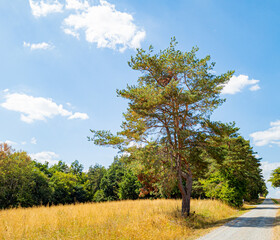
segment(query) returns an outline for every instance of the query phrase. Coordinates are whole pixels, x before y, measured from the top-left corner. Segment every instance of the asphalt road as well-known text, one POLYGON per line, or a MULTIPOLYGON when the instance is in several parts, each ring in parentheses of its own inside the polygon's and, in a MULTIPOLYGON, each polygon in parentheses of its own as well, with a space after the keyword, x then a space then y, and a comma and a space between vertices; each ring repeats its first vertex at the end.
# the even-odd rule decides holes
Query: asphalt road
POLYGON ((220 227, 214 230, 208 234, 198 239, 199 240, 272 240, 272 230, 278 208, 278 206, 274 204, 272 200, 266 198, 263 203, 259 205, 256 205, 256 208, 235 219, 220 227))

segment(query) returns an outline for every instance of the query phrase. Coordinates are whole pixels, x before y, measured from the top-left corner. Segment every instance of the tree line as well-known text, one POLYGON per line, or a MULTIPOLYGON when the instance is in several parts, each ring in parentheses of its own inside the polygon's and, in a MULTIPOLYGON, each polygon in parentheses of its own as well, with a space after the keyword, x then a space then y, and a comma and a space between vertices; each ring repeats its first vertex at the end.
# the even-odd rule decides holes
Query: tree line
MULTIPOLYGON (((181 194, 176 183, 172 177, 168 178, 165 172, 158 171, 156 164, 157 159, 155 159, 148 165, 129 163, 129 159, 133 155, 125 154, 115 158, 112 164, 107 168, 98 164, 90 167, 88 171, 84 171, 83 165, 76 160, 71 165, 67 165, 65 162, 61 161, 51 166, 48 162, 42 163, 32 160, 25 151, 14 151, 6 144, 0 144, 0 209, 14 207, 27 207, 43 205, 52 205, 91 202, 98 202, 131 199, 180 198, 181 194)), ((205 173, 204 177, 194 179, 194 189, 192 193, 192 197, 197 198, 213 198, 220 199, 234 206, 240 206, 243 199, 249 200, 257 198, 259 193, 265 193, 266 188, 261 176, 259 166, 259 160, 252 157, 251 161, 255 166, 239 159, 229 168, 225 165, 213 168, 212 171, 205 173), (234 177, 242 171, 242 175, 237 179, 234 177)), ((139 148, 139 156, 146 157, 151 154, 150 150, 139 148)), ((163 155, 154 155, 161 159, 163 155)))
POLYGON ((108 169, 98 164, 91 166, 87 172, 83 172, 83 166, 76 159, 69 167, 65 162, 61 161, 54 165, 50 166, 48 162, 42 163, 32 160, 25 151, 14 151, 6 144, 0 144, 0 208, 20 207, 28 207, 42 205, 46 205, 69 204, 78 202, 82 203, 87 202, 94 202, 118 200, 129 199, 134 199, 138 198, 140 185, 136 175, 130 170, 126 168, 117 157, 108 169))

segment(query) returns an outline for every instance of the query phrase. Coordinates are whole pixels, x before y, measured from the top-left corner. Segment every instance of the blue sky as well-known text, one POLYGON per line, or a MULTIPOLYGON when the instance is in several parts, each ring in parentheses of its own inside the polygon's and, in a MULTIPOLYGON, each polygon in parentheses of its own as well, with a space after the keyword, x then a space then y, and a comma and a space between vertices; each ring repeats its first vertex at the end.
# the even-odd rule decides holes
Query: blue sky
MULTIPOLYGON (((1 80, 0 95, 0 141, 8 142, 16 149, 22 149, 38 160, 54 162, 60 160, 70 163, 77 159, 87 168, 96 163, 108 166, 117 152, 109 148, 99 148, 86 140, 90 134, 89 129, 108 129, 118 131, 122 120, 122 114, 128 105, 126 101, 116 97, 116 91, 136 82, 139 73, 132 71, 126 63, 137 47, 147 48, 151 44, 158 50, 167 47, 171 37, 176 36, 180 50, 187 51, 197 45, 200 49, 198 54, 201 58, 209 53, 216 64, 215 71, 219 74, 235 69, 235 75, 224 89, 222 97, 227 99, 226 103, 213 113, 213 119, 226 122, 235 121, 245 139, 250 139, 254 149, 262 159, 264 174, 267 179, 272 170, 279 166, 280 136, 279 96, 280 82, 279 60, 280 44, 280 29, 279 0, 266 1, 254 0, 242 1, 206 0, 176 0, 172 1, 162 0, 112 0, 108 1, 50 0, 14 0, 12 1, 0 1, 0 52, 1 80)), ((280 191, 269 187, 270 195, 280 198, 280 191)))

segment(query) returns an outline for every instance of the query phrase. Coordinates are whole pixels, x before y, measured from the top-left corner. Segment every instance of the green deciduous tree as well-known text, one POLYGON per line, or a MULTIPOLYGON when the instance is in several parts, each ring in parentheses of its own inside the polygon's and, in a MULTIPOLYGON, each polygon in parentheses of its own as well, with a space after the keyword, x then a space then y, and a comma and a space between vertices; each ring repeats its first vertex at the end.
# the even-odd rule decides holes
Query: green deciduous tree
POLYGON ((66 204, 73 203, 75 199, 75 188, 77 184, 78 180, 76 176, 70 173, 66 173, 58 171, 54 173, 50 179, 51 185, 53 189, 52 202, 55 204, 61 204, 59 203, 66 204))
POLYGON ((280 167, 279 167, 274 170, 273 171, 271 175, 271 178, 269 180, 272 184, 272 186, 276 188, 279 187, 280 187, 280 167))
POLYGON ((50 201, 51 193, 47 177, 37 168, 34 165, 30 158, 26 152, 17 151, 13 151, 8 145, 4 144, 0 144, 0 208, 15 207, 19 206, 26 207, 35 205, 46 204, 50 201))
POLYGON ((117 90, 117 95, 129 100, 129 106, 124 116, 125 119, 121 126, 122 130, 115 135, 107 131, 92 131, 94 136, 90 139, 96 144, 103 145, 117 146, 121 151, 127 151, 131 143, 142 144, 146 145, 152 142, 163 146, 163 150, 167 157, 168 162, 161 164, 162 168, 172 168, 177 181, 182 198, 182 213, 189 215, 190 209, 190 199, 192 186, 193 172, 202 166, 203 159, 198 157, 199 146, 202 141, 201 136, 207 133, 208 129, 207 122, 213 110, 219 106, 224 100, 220 99, 219 96, 224 84, 229 80, 234 72, 228 72, 219 76, 213 74, 214 63, 210 63, 210 56, 200 59, 196 55, 198 48, 194 48, 189 52, 183 52, 176 49, 177 42, 173 38, 170 45, 167 49, 155 54, 152 46, 147 52, 142 49, 138 49, 136 56, 131 58, 129 65, 132 69, 140 71, 143 75, 138 78, 138 85, 129 86, 123 90, 117 90))
MULTIPOLYGON (((70 172, 70 169, 66 163, 60 160, 57 164, 55 164, 48 169, 49 174, 50 178, 55 172, 59 172, 68 173, 70 172)), ((44 163, 47 164, 48 166, 48 163, 44 163)))
POLYGON ((52 190, 50 186, 48 177, 42 172, 38 169, 37 168, 33 168, 32 171, 32 179, 33 183, 31 188, 29 190, 31 191, 32 195, 32 201, 31 201, 29 206, 36 205, 42 205, 40 204, 46 205, 51 202, 52 190))
POLYGON ((70 172, 75 175, 80 176, 82 175, 83 171, 83 165, 78 162, 80 161, 76 160, 71 164, 70 168, 70 172))

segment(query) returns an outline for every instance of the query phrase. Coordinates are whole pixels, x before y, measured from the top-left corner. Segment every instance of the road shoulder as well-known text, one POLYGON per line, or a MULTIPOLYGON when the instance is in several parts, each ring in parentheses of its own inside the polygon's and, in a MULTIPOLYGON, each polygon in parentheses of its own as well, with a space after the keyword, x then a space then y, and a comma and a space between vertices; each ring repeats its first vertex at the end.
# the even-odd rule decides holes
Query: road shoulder
POLYGON ((279 240, 280 238, 280 199, 272 199, 275 200, 274 202, 279 205, 279 209, 278 209, 274 225, 273 232, 273 240, 279 240))
POLYGON ((278 208, 271 199, 265 199, 263 203, 259 205, 256 205, 256 207, 250 211, 231 221, 203 236, 197 239, 202 240, 254 240, 258 239, 265 240, 271 240, 272 238, 274 224, 276 213, 278 208))

